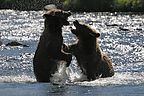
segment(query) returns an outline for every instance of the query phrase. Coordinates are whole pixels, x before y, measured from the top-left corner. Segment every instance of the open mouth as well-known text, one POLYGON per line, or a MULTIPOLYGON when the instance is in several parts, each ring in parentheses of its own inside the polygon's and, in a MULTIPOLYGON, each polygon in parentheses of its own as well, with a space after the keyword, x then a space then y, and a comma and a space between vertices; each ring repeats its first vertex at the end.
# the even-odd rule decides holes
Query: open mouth
POLYGON ((69 25, 70 24, 68 20, 68 17, 64 19, 64 25, 69 25))
POLYGON ((77 27, 74 26, 70 27, 72 33, 76 35, 76 28, 77 27))
POLYGON ((71 27, 71 32, 76 35, 76 33, 77 35, 76 30, 78 30, 78 27, 79 23, 76 19, 73 23, 75 25, 71 27))
POLYGON ((65 25, 69 25, 68 18, 70 15, 71 17, 71 12, 64 11, 63 14, 62 18, 64 26, 65 25))
POLYGON ((73 23, 76 28, 79 24, 79 23, 76 19, 73 23))
POLYGON ((71 17, 71 13, 69 12, 64 12, 63 14, 63 18, 62 16, 64 23, 64 25, 69 25, 68 18, 70 15, 71 17))

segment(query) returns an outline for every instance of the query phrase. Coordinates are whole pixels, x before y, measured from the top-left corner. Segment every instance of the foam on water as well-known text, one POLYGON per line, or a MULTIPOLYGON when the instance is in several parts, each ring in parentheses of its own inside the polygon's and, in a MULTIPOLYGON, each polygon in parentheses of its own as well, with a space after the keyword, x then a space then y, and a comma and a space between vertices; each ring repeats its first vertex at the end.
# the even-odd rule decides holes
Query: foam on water
POLYGON ((33 77, 26 75, 25 75, 11 76, 13 75, 9 76, 0 76, 0 83, 29 83, 36 82, 36 79, 33 77))
POLYGON ((86 86, 100 86, 115 85, 130 85, 128 84, 132 85, 143 84, 144 80, 144 72, 139 73, 135 72, 133 73, 129 72, 117 73, 117 71, 113 77, 105 78, 100 78, 94 81, 89 82, 87 81, 81 82, 77 82, 73 83, 76 84, 86 86))
MULTIPOLYGON (((144 84, 144 30, 143 25, 144 27, 144 22, 143 15, 116 14, 104 13, 85 13, 75 14, 69 17, 69 21, 79 20, 94 27, 101 33, 100 41, 100 45, 102 48, 112 59, 115 72, 115 76, 108 78, 101 78, 94 81, 88 82, 89 81, 79 82, 85 80, 86 76, 82 74, 80 69, 77 65, 77 62, 74 56, 70 67, 66 68, 65 62, 61 62, 59 69, 55 74, 53 74, 54 78, 51 80, 54 82, 64 84, 62 83, 71 84, 75 84, 87 86, 100 86, 111 85, 144 84)), ((26 11, 4 10, 0 10, 0 28, 1 40, 3 44, 0 48, 0 83, 7 82, 36 82, 33 72, 33 66, 32 61, 38 42, 40 36, 43 31, 44 25, 44 19, 42 18, 43 12, 41 11, 26 11), (23 44, 29 45, 29 47, 16 47, 4 46, 9 42, 14 40, 20 42, 23 44)), ((76 40, 75 36, 70 32, 70 26, 63 27, 63 32, 64 42, 67 46, 73 44, 76 40)))

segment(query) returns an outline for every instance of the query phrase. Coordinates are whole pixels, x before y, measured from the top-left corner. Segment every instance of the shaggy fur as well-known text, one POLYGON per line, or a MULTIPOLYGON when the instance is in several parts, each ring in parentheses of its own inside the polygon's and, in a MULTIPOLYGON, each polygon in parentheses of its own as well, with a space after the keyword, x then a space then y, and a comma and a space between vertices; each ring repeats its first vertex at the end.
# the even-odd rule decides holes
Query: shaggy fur
POLYGON ((93 29, 88 26, 88 25, 77 22, 79 21, 74 21, 74 27, 75 25, 76 29, 71 29, 72 33, 76 35, 78 39, 78 41, 77 43, 70 46, 69 47, 70 52, 75 56, 81 69, 83 73, 87 76, 88 80, 95 80, 96 78, 103 77, 110 77, 114 75, 114 71, 112 66, 112 62, 110 58, 104 53, 102 51, 100 47, 98 41, 98 37, 101 35, 93 29))
POLYGON ((67 66, 69 66, 70 62, 71 62, 72 56, 69 54, 63 51, 63 44, 65 46, 63 43, 62 30, 63 25, 69 25, 69 22, 67 20, 68 16, 72 15, 68 12, 63 11, 59 9, 52 9, 48 11, 47 12, 43 17, 45 18, 44 27, 45 27, 44 31, 41 36, 40 39, 37 49, 34 56, 33 63, 34 73, 38 82, 50 82, 50 78, 52 77, 52 73, 53 75, 57 70, 57 65, 58 65, 60 61, 65 61, 67 62, 67 66))

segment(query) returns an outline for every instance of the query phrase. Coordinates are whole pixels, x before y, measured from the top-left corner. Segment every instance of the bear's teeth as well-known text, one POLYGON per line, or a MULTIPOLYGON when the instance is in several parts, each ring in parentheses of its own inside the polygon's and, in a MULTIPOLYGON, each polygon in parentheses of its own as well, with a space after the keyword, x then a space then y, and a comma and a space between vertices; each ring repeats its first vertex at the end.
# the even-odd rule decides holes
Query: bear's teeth
POLYGON ((70 28, 75 29, 76 29, 76 27, 74 25, 70 28))

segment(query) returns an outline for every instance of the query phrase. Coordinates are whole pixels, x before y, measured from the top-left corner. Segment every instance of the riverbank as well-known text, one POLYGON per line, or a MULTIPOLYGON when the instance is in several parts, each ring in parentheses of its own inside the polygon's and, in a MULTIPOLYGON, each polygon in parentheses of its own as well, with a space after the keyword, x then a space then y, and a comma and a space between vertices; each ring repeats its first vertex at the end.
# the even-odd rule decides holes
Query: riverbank
POLYGON ((58 0, 0 0, 0 9, 11 9, 25 11, 29 11, 33 10, 34 11, 42 10, 45 5, 51 4, 55 4, 58 8, 62 8, 63 6, 62 2, 61 2, 58 0))
POLYGON ((81 0, 26 0, 28 1, 22 0, 0 0, 0 9, 6 9, 23 10, 27 10, 25 11, 32 10, 42 10, 44 6, 50 4, 54 4, 60 8, 64 9, 65 10, 78 11, 84 12, 83 11, 91 12, 89 11, 94 12, 144 12, 144 0, 87 0, 89 1, 81 0))
POLYGON ((142 0, 90 0, 86 1, 82 0, 64 0, 64 7, 71 10, 78 11, 86 11, 90 12, 88 11, 97 12, 144 12, 144 1, 142 0))

